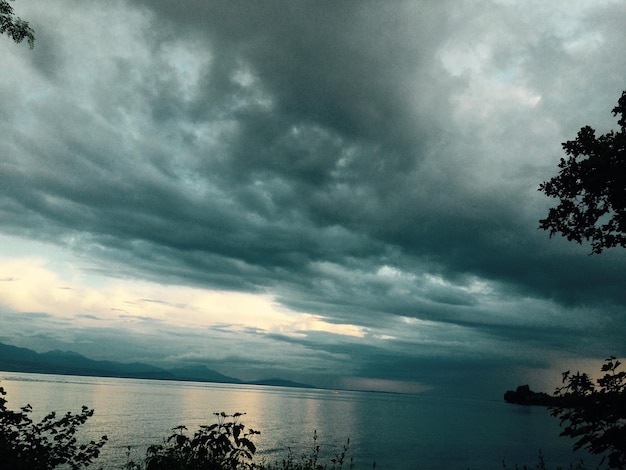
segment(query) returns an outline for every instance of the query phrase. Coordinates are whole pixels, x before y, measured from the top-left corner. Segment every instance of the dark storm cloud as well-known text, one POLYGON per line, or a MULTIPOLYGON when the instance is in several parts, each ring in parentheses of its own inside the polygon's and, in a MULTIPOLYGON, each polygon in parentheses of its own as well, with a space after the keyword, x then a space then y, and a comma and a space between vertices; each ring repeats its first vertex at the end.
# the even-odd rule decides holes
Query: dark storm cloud
MULTIPOLYGON (((535 229, 549 206, 536 187, 555 172, 562 140, 573 138, 581 125, 613 126, 609 112, 623 88, 624 65, 615 63, 626 34, 617 19, 626 17, 623 2, 588 8, 583 15, 559 2, 530 11, 522 4, 455 2, 191 2, 147 1, 132 3, 88 4, 66 1, 43 13, 26 0, 22 3, 39 37, 33 53, 4 44, 12 73, 1 81, 0 133, 12 136, 0 142, 0 211, 4 233, 66 245, 87 258, 102 260, 93 269, 109 275, 149 279, 158 282, 273 294, 283 306, 321 316, 330 325, 351 324, 367 330, 359 342, 320 332, 301 332, 304 337, 274 336, 259 328, 245 330, 245 339, 282 348, 299 346, 298 359, 304 365, 307 350, 321 354, 312 367, 326 368, 335 353, 379 377, 418 380, 413 364, 457 350, 478 363, 512 343, 502 363, 526 352, 525 346, 572 351, 589 332, 619 350, 617 334, 625 325, 624 253, 587 257, 587 249, 553 238, 535 229), (413 320, 421 320, 428 337, 420 338, 413 320), (377 342, 375 335, 395 338, 377 342)), ((589 344, 589 354, 603 354, 589 344)), ((208 357, 206 350, 188 357, 208 357)), ((227 335, 225 326, 211 332, 227 335)))

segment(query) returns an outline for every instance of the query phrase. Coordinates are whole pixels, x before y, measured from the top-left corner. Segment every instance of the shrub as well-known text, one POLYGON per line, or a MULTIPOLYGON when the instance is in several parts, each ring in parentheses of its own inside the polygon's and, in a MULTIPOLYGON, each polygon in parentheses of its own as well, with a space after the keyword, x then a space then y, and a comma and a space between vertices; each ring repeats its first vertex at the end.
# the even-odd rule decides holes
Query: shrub
MULTIPOLYGON (((294 458, 292 450, 288 448, 288 453, 286 457, 279 461, 268 464, 264 464, 260 466, 261 470, 341 470, 346 462, 349 445, 349 439, 342 449, 335 457, 330 459, 329 463, 323 463, 320 454, 320 446, 317 442, 318 437, 316 432, 314 432, 313 440, 314 442, 313 446, 309 453, 303 453, 299 461, 294 458)), ((349 458, 349 469, 353 469, 353 460, 349 458)))
MULTIPOLYGON (((317 443, 317 433, 313 435, 314 444, 310 452, 303 453, 298 461, 290 448, 286 457, 273 463, 255 463, 253 458, 257 448, 251 439, 260 432, 245 427, 239 420, 243 413, 227 414, 222 412, 216 414, 218 422, 209 426, 201 426, 192 437, 188 436, 186 426, 178 426, 172 429, 173 433, 165 440, 164 444, 150 446, 146 453, 146 457, 142 465, 131 460, 125 465, 126 470, 192 470, 204 469, 215 470, 342 470, 346 457, 349 441, 338 455, 324 463, 320 455, 320 447, 317 443)), ((348 468, 352 468, 352 462, 348 468)))
POLYGON ((214 414, 218 417, 218 423, 208 426, 201 426, 192 438, 186 435, 186 426, 179 426, 173 429, 173 433, 167 440, 165 445, 153 445, 148 448, 145 462, 147 470, 193 470, 197 469, 234 470, 249 470, 258 468, 252 461, 256 448, 251 439, 258 432, 251 429, 246 430, 244 425, 238 422, 238 418, 244 414, 238 413, 229 416, 223 412, 214 414))
POLYGON ((77 428, 88 420, 93 414, 93 410, 83 406, 81 412, 77 414, 67 413, 58 419, 53 411, 47 415, 38 423, 34 422, 30 417, 33 408, 29 405, 22 407, 20 411, 14 411, 7 408, 6 391, 0 386, 0 461, 4 468, 9 468, 15 470, 48 470, 64 464, 75 470, 88 466, 99 455, 101 447, 106 443, 108 437, 102 436, 100 440, 87 443, 78 444, 76 437, 77 428))
POLYGON ((556 389, 555 395, 561 398, 560 406, 550 407, 550 414, 560 419, 560 425, 564 428, 560 435, 577 439, 574 445, 574 450, 584 448, 593 454, 607 454, 609 468, 626 468, 626 371, 617 371, 621 363, 614 356, 606 359, 601 370, 605 375, 594 383, 588 374, 578 372, 572 375, 569 371, 563 373, 564 386, 556 389))

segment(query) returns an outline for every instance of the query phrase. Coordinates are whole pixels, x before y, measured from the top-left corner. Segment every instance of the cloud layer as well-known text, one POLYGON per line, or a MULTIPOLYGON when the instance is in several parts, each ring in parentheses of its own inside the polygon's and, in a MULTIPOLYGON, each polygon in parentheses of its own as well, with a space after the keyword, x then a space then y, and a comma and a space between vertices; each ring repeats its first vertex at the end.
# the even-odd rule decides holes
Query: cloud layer
POLYGON ((550 204, 536 189, 555 173, 562 143, 588 123, 603 133, 616 126, 610 112, 625 86, 626 66, 620 59, 625 40, 625 1, 535 2, 494 1, 432 2, 193 2, 182 6, 166 1, 86 3, 65 0, 41 10, 33 0, 19 0, 14 8, 37 31, 33 51, 4 39, 0 44, 5 65, 0 72, 0 159, 0 214, 6 249, 2 249, 4 286, 17 279, 35 286, 27 254, 37 253, 40 272, 75 290, 104 298, 93 311, 70 295, 65 315, 59 311, 65 300, 46 294, 36 307, 13 297, 27 288, 1 290, 3 340, 71 349, 82 337, 86 353, 106 350, 98 344, 116 343, 132 359, 157 336, 168 347, 144 349, 153 361, 193 360, 251 375, 272 369, 327 385, 339 377, 443 386, 473 376, 483 385, 509 369, 553 367, 561 358, 623 354, 626 256, 620 250, 589 258, 587 248, 550 238, 536 228, 550 204), (51 337, 64 330, 63 338, 37 342, 21 320, 36 313, 26 323, 51 337), (51 261, 65 255, 80 275, 73 278, 51 261), (150 294, 131 314, 119 310, 119 302, 141 298, 150 294), (215 296, 226 295, 237 314, 225 312, 215 296), (70 317, 77 331, 60 324, 70 317), (125 329, 131 316, 137 327, 125 329))

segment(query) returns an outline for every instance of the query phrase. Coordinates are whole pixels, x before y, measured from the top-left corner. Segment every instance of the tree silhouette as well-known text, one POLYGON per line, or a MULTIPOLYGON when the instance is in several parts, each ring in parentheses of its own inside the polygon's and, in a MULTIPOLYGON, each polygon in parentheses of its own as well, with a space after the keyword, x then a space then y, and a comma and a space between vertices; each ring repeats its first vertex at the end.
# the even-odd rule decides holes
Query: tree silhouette
MULTIPOLYGON (((612 113, 620 116, 618 123, 621 129, 596 137, 594 128, 586 126, 580 129, 576 139, 562 144, 567 156, 560 159, 558 175, 540 185, 539 190, 549 196, 560 200, 557 206, 549 210, 548 216, 540 221, 540 228, 550 231, 550 237, 558 233, 580 244, 584 240, 591 242, 591 254, 600 254, 606 249, 616 247, 626 247, 626 91, 624 91, 612 113)), ((563 430, 560 435, 575 438, 574 449, 585 448, 591 453, 608 455, 609 468, 626 468, 626 372, 617 370, 622 363, 611 355, 602 367, 603 376, 594 383, 588 374, 579 372, 575 374, 563 373, 563 386, 556 390, 555 395, 560 398, 559 405, 550 409, 551 414, 559 419, 563 430)))
POLYGON ((0 0, 0 34, 6 34, 12 38, 16 43, 20 43, 26 38, 31 49, 34 47, 34 32, 27 22, 18 17, 15 16, 13 9, 7 0, 0 0))
POLYGON ((549 210, 548 216, 540 221, 540 228, 549 231, 551 236, 558 233, 580 244, 584 240, 591 241, 591 254, 599 254, 605 249, 618 246, 626 247, 626 91, 624 91, 616 107, 612 110, 613 116, 620 115, 618 122, 621 130, 596 137, 594 129, 589 126, 581 128, 575 140, 562 143, 568 158, 561 158, 559 165, 560 171, 558 175, 540 185, 539 190, 551 197, 560 199, 559 205, 549 210))
POLYGON ((551 415, 558 418, 563 429, 561 435, 577 439, 574 445, 574 450, 584 448, 594 454, 605 454, 608 458, 609 468, 626 469, 626 372, 617 370, 621 364, 614 356, 606 359, 601 370, 605 374, 594 383, 588 374, 579 372, 575 374, 563 373, 563 386, 556 389, 555 395, 560 398, 560 405, 549 408, 551 415))

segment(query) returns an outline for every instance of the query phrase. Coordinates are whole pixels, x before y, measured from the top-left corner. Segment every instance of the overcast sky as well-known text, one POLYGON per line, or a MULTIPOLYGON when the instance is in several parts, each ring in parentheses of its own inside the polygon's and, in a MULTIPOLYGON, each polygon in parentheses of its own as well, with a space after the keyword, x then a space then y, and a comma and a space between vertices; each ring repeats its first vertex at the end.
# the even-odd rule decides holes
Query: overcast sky
POLYGON ((0 342, 42 350, 74 350, 95 359, 144 362, 167 367, 196 363, 245 380, 275 376, 330 387, 482 394, 497 398, 507 389, 528 381, 535 389, 560 378, 559 372, 611 355, 626 356, 626 251, 617 249, 589 257, 590 249, 536 229, 553 203, 536 188, 556 173, 563 143, 587 123, 602 133, 618 127, 611 111, 626 86, 626 0, 452 0, 308 2, 187 1, 55 1, 17 0, 12 6, 36 31, 35 49, 0 38, 0 342))

